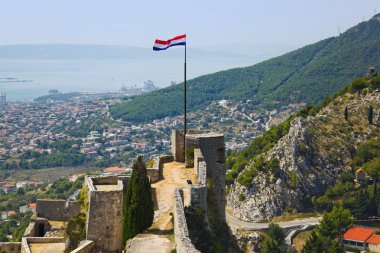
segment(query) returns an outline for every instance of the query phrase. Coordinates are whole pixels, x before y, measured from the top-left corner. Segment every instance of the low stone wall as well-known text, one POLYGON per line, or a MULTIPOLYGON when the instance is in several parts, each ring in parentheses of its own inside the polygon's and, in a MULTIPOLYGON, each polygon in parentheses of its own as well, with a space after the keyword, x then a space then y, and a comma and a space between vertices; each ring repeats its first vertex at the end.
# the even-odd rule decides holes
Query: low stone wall
POLYGON ((82 241, 79 247, 72 251, 70 252, 73 253, 92 253, 94 248, 95 244, 93 241, 85 240, 86 241, 82 241))
POLYGON ((289 232, 285 238, 284 240, 285 244, 286 244, 290 246, 293 244, 293 239, 301 232, 310 230, 314 228, 315 228, 316 225, 305 225, 300 228, 296 228, 289 231, 289 232))
POLYGON ((66 240, 62 237, 24 237, 22 238, 21 247, 21 253, 32 253, 30 247, 29 248, 29 243, 64 243, 65 241, 66 240))
POLYGON ((118 183, 118 177, 116 176, 102 176, 98 177, 91 177, 92 183, 94 185, 117 185, 118 183))
POLYGON ((184 211, 183 198, 183 190, 176 188, 174 194, 174 205, 173 209, 174 221, 174 231, 176 246, 176 253, 201 253, 195 247, 192 243, 190 239, 184 211))
POLYGON ((21 242, 0 242, 0 252, 11 253, 20 253, 21 251, 21 242))
POLYGON ((37 203, 36 211, 39 217, 45 218, 49 220, 63 221, 67 221, 72 217, 80 213, 80 206, 78 202, 74 201, 56 200, 39 199, 38 198, 37 203))
POLYGON ((155 183, 162 179, 163 177, 163 168, 165 163, 169 163, 174 161, 174 156, 164 155, 154 159, 154 163, 152 168, 147 168, 147 172, 150 179, 151 183, 155 183))

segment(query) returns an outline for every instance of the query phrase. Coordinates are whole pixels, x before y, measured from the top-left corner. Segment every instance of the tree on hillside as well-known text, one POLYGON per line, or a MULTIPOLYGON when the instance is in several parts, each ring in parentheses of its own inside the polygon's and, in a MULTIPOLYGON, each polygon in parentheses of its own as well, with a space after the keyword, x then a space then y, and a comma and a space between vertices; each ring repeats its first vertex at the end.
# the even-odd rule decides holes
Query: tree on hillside
POLYGON ((126 241, 151 226, 153 219, 154 215, 153 202, 151 194, 151 187, 147 173, 146 166, 141 155, 140 155, 135 163, 134 162, 132 176, 125 194, 124 207, 123 235, 123 244, 125 245, 126 241))
POLYGON ((285 236, 281 228, 278 224, 274 223, 270 223, 269 226, 268 233, 267 231, 268 236, 275 240, 276 241, 278 245, 282 245, 282 244, 284 240, 285 236))
POLYGON ((344 253, 344 248, 342 244, 339 239, 339 236, 343 234, 346 230, 352 226, 353 218, 350 213, 350 211, 341 207, 334 207, 331 212, 325 212, 322 219, 320 223, 312 233, 305 245, 301 253, 344 253))
POLYGON ((367 216, 371 215, 371 199, 369 194, 367 190, 366 189, 362 189, 356 192, 354 206, 352 212, 353 213, 355 217, 369 217, 367 216))
POLYGON ((338 206, 340 207, 334 207, 332 211, 328 213, 329 212, 324 213, 321 221, 317 228, 319 234, 326 237, 335 238, 340 235, 345 231, 352 226, 353 222, 353 218, 349 210, 342 208, 344 207, 338 206))
POLYGON ((371 104, 368 110, 368 120, 369 124, 371 124, 372 126, 373 122, 373 107, 371 104))
POLYGON ((348 107, 346 106, 344 110, 344 117, 347 122, 348 120, 348 107))
POLYGON ((308 253, 323 252, 324 244, 320 236, 319 237, 315 231, 313 231, 307 241, 302 250, 302 253, 308 253))

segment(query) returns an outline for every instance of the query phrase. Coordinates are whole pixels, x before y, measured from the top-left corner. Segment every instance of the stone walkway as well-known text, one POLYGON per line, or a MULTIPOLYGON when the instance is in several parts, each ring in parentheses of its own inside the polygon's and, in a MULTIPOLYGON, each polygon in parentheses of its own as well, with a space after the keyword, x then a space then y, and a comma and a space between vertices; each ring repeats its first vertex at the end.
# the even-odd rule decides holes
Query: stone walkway
POLYGON ((175 188, 184 188, 185 205, 189 201, 188 192, 186 191, 187 187, 187 180, 190 179, 195 184, 195 179, 194 170, 191 168, 184 168, 184 163, 172 162, 164 165, 163 174, 164 179, 152 185, 152 193, 155 204, 155 216, 153 225, 145 232, 136 236, 136 237, 129 241, 126 249, 128 253, 170 253, 175 247, 174 239, 172 218, 171 214, 173 210, 173 194, 175 188))

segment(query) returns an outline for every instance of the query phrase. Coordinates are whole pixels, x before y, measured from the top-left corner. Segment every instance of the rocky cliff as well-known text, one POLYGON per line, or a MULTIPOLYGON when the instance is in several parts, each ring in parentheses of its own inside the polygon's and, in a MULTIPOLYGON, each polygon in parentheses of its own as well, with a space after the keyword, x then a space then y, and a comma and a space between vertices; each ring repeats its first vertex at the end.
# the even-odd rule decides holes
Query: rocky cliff
MULTIPOLYGON (((346 93, 331 101, 314 116, 298 117, 292 120, 289 132, 276 143, 273 148, 256 158, 262 157, 266 161, 278 159, 278 173, 266 172, 257 172, 248 185, 242 185, 235 181, 231 187, 227 196, 227 205, 234 215, 242 220, 253 221, 262 221, 292 210, 302 211, 304 198, 324 193, 328 186, 334 183, 340 173, 346 169, 350 169, 348 164, 358 145, 372 136, 372 134, 378 127, 380 103, 380 94, 378 90, 369 92, 346 93), (369 125, 367 117, 370 104, 374 109, 374 125, 369 125), (343 113, 347 105, 348 111, 348 121, 345 120, 343 113)), ((253 166, 255 161, 251 160, 249 164, 241 173, 253 166)))

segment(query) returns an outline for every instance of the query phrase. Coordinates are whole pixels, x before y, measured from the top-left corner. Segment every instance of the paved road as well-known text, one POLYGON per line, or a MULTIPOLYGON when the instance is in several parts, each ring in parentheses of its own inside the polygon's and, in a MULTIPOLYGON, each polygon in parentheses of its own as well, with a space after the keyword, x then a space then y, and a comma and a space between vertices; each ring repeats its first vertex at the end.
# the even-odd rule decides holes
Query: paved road
MULTIPOLYGON (((239 220, 231 215, 227 213, 226 212, 226 217, 228 225, 234 229, 238 228, 248 230, 259 230, 268 228, 268 227, 270 223, 260 223, 248 222, 239 220)), ((291 221, 277 222, 278 225, 283 228, 288 228, 307 225, 315 225, 319 223, 322 217, 312 217, 310 218, 296 219, 291 221)))

